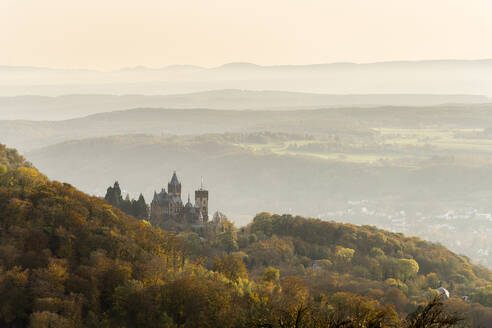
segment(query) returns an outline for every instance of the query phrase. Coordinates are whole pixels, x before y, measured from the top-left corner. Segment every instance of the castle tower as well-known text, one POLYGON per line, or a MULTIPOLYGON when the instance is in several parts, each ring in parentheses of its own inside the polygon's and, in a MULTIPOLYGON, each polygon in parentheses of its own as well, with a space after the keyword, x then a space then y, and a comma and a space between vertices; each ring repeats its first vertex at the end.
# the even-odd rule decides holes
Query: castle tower
POLYGON ((196 190, 195 193, 195 201, 198 206, 199 206, 200 213, 202 214, 203 218, 203 222, 208 222, 208 190, 203 189, 203 178, 202 181, 200 189, 196 190))
POLYGON ((168 194, 171 196, 178 196, 180 200, 181 198, 181 184, 178 179, 175 170, 174 172, 170 182, 168 184, 168 194))

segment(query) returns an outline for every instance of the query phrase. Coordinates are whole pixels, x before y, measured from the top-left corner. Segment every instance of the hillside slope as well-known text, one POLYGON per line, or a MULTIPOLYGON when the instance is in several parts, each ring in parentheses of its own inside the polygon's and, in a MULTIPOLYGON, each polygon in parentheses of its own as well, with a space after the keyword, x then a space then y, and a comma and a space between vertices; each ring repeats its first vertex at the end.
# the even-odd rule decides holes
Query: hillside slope
POLYGON ((27 162, 23 156, 19 154, 17 150, 9 148, 2 144, 0 144, 0 167, 3 167, 3 170, 11 169, 15 169, 21 167, 29 167, 32 165, 28 162, 27 162))
MULTIPOLYGON (((7 327, 107 327, 296 327, 335 327, 342 321, 361 327, 413 327, 411 318, 405 319, 407 313, 412 311, 432 293, 430 288, 442 283, 455 294, 466 292, 484 304, 488 301, 486 286, 492 283, 492 273, 436 245, 367 227, 360 227, 261 213, 249 227, 236 232, 230 227, 202 242, 194 233, 171 235, 124 214, 98 198, 87 196, 69 185, 51 181, 33 168, 19 167, 0 171, 0 324, 7 327), (321 261, 319 270, 312 267, 312 261, 321 261), (275 266, 281 270, 270 268, 264 270, 265 266, 275 266)), ((455 300, 446 303, 445 311, 458 305, 475 326, 489 319, 488 308, 455 300)), ((11 167, 18 161, 10 158, 6 163, 11 167)))

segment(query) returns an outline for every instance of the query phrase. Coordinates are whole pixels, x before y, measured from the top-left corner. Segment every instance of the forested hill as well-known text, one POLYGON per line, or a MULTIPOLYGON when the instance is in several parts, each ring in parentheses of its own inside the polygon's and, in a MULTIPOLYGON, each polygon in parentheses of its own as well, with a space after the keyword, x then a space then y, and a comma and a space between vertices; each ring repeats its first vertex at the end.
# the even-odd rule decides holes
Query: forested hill
MULTIPOLYGON (((471 264, 467 258, 452 253, 443 246, 425 241, 415 237, 406 237, 398 233, 393 233, 370 226, 359 226, 284 215, 274 215, 267 213, 259 213, 247 228, 249 240, 257 238, 262 241, 244 247, 249 256, 247 262, 269 264, 273 261, 281 266, 285 264, 279 259, 274 259, 272 255, 280 253, 279 246, 283 246, 284 252, 292 251, 292 258, 287 261, 297 261, 296 265, 306 262, 306 258, 323 268, 346 276, 343 282, 336 283, 355 285, 357 281, 382 281, 392 286, 396 286, 410 298, 406 301, 411 302, 411 298, 423 294, 427 290, 443 286, 451 290, 454 295, 470 295, 480 287, 487 286, 492 282, 492 272, 482 267, 471 264), (348 276, 355 281, 345 281, 348 276)), ((361 284, 357 289, 361 292, 367 289, 361 284)))
MULTIPOLYGON (((70 185, 52 181, 32 167, 23 167, 19 156, 2 156, 3 169, 0 173, 0 327, 164 327, 341 327, 343 321, 346 327, 416 327, 415 323, 428 313, 439 314, 429 319, 436 323, 455 318, 450 313, 457 309, 475 327, 492 320, 492 309, 479 304, 491 305, 487 287, 492 283, 491 273, 448 251, 441 246, 368 227, 360 227, 297 217, 260 213, 248 227, 237 230, 230 224, 225 224, 224 230, 216 233, 210 232, 202 238, 192 232, 169 234, 108 205, 100 198, 87 196, 70 185), (449 288, 453 298, 443 303, 435 303, 429 312, 417 307, 432 296, 434 288, 441 285, 449 288), (458 296, 468 293, 473 303, 463 302, 458 296)), ((418 327, 436 327, 429 324, 418 327)))

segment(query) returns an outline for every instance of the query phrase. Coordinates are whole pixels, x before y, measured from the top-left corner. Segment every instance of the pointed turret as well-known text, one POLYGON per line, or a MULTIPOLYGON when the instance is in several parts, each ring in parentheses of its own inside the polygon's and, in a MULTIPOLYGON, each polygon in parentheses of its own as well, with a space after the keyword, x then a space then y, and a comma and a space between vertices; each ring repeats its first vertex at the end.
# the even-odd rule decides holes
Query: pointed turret
POLYGON ((171 179, 170 184, 177 185, 181 184, 180 183, 177 177, 176 172, 177 171, 174 171, 171 179))
POLYGON ((181 183, 180 183, 175 171, 174 171, 170 182, 168 184, 168 193, 172 196, 178 196, 181 200, 181 183))
POLYGON ((190 194, 188 194, 188 200, 185 206, 187 208, 193 208, 193 206, 191 202, 190 201, 190 194))

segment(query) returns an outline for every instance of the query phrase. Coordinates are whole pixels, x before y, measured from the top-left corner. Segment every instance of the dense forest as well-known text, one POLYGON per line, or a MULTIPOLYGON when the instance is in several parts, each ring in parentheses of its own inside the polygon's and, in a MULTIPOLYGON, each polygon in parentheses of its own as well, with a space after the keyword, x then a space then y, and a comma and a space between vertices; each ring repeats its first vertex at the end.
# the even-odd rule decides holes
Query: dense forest
POLYGON ((258 214, 249 226, 239 229, 229 224, 224 231, 204 238, 193 232, 173 234, 154 228, 146 220, 139 220, 107 204, 103 199, 86 195, 68 184, 52 181, 32 167, 14 151, 2 147, 0 184, 0 324, 7 327, 204 327, 452 327, 456 325, 483 327, 492 320, 491 297, 492 272, 474 265, 465 258, 451 253, 441 246, 366 226, 362 227, 284 215, 258 214), (452 297, 445 302, 435 296, 438 285, 449 289, 452 297), (461 299, 466 294, 470 301, 461 299))

